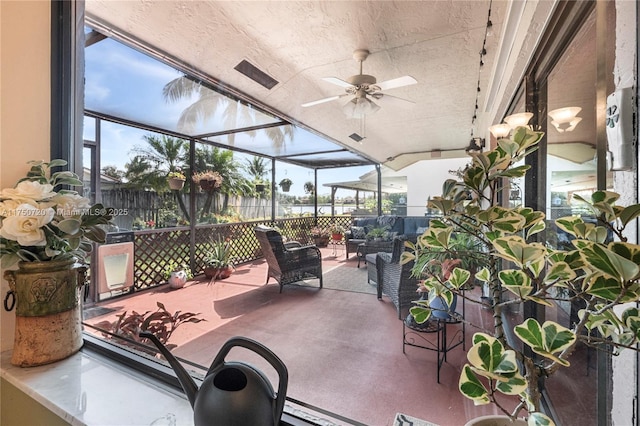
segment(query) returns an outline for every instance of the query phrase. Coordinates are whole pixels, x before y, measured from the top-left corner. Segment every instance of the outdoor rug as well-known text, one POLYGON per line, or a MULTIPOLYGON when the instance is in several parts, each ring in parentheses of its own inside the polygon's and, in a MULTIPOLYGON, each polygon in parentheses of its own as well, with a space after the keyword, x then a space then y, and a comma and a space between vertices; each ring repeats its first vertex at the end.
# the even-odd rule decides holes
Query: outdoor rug
MULTIPOLYGON (((371 294, 377 294, 377 287, 374 283, 369 284, 367 280, 367 267, 356 268, 351 266, 340 265, 323 273, 323 288, 346 291, 371 294)), ((317 278, 299 283, 302 285, 318 287, 318 282, 317 278)))
POLYGON ((392 426, 438 426, 437 424, 433 423, 406 415, 407 414, 398 413, 392 426))

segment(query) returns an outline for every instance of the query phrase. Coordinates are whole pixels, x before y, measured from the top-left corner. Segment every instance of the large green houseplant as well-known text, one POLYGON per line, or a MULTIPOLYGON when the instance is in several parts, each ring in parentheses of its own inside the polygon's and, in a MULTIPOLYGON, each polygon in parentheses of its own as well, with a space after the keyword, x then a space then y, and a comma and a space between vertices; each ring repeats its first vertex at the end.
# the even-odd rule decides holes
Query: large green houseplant
POLYGON ((442 196, 431 198, 428 207, 439 211, 443 218, 431 220, 429 229, 403 254, 403 262, 415 261, 414 273, 424 278, 421 284, 429 293, 428 300, 417 301, 410 311, 417 322, 426 322, 433 313, 428 302, 440 296, 451 304, 455 294, 479 303, 489 304, 493 312, 493 329, 485 333, 475 333, 459 382, 459 390, 477 405, 493 403, 509 418, 526 417, 529 425, 550 425, 554 422, 540 410, 539 380, 569 365, 570 356, 579 342, 598 347, 606 346, 615 353, 624 348, 634 348, 640 336, 640 310, 630 303, 640 299, 640 246, 627 241, 623 229, 640 215, 640 205, 617 206, 618 194, 606 191, 596 191, 590 199, 577 198, 589 205, 598 219, 597 224, 587 222, 577 215, 556 219, 556 226, 574 237, 569 250, 554 249, 536 240, 546 228, 545 213, 526 207, 507 208, 499 205, 499 194, 510 179, 524 177, 529 167, 520 161, 536 149, 543 134, 523 127, 516 129, 511 137, 499 140, 496 148, 474 156, 470 165, 462 172, 460 181, 450 179, 444 183, 442 196), (423 267, 434 251, 449 251, 453 234, 468 234, 477 240, 489 262, 474 275, 490 289, 490 299, 478 297, 472 292, 462 292, 472 277, 468 270, 458 267, 445 279, 423 267), (503 323, 503 311, 511 305, 526 302, 550 306, 559 299, 577 302, 580 308, 577 321, 568 328, 550 320, 541 324, 532 317, 514 327, 514 335, 524 343, 525 351, 508 344, 503 323), (517 400, 515 408, 511 408, 502 394, 517 400))

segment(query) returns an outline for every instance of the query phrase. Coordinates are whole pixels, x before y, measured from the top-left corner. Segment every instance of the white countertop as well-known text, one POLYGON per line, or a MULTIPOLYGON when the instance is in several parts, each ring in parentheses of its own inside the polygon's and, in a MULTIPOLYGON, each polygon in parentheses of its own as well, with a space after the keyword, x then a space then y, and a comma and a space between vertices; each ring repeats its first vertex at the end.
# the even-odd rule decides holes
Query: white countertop
POLYGON ((21 368, 10 364, 11 350, 1 353, 1 377, 72 425, 152 425, 156 426, 165 425, 185 426, 193 424, 193 411, 185 396, 130 369, 88 351, 81 351, 64 360, 51 364, 37 367, 21 368))

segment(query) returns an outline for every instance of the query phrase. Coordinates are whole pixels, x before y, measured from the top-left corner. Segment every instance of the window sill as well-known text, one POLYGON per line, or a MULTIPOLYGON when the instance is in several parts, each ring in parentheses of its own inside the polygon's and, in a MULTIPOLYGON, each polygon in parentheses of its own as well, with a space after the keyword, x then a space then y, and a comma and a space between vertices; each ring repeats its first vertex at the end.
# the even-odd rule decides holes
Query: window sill
POLYGON ((66 359, 52 364, 29 368, 20 368, 10 364, 11 350, 1 353, 1 363, 0 376, 31 398, 45 407, 71 425, 91 425, 100 424, 123 425, 162 424, 171 424, 170 419, 174 419, 176 425, 188 425, 193 423, 193 410, 183 394, 135 371, 89 351, 83 350, 66 359))

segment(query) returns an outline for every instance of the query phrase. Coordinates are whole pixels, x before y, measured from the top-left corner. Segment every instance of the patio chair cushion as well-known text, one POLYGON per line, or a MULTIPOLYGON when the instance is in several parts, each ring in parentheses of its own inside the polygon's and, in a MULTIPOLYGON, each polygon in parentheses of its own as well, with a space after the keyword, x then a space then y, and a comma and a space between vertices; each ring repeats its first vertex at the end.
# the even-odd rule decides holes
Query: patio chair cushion
POLYGON ((351 238, 356 239, 365 239, 366 237, 366 231, 364 226, 352 226, 350 229, 351 235, 350 233, 351 238))

